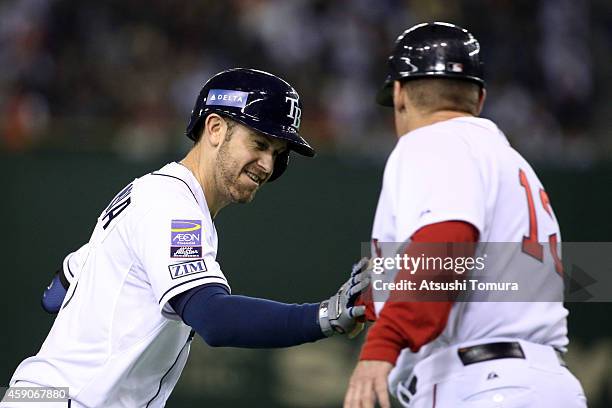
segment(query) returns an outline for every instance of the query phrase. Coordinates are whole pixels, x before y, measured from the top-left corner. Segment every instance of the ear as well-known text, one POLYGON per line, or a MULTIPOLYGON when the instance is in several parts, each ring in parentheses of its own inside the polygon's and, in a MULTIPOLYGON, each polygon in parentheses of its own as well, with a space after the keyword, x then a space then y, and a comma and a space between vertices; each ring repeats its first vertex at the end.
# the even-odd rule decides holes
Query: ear
POLYGON ((215 147, 219 145, 223 141, 225 134, 227 130, 227 122, 220 116, 214 113, 212 113, 207 116, 203 127, 203 131, 202 138, 206 138, 209 144, 215 147))
POLYGON ((405 111, 406 107, 405 93, 402 89, 402 84, 398 81, 394 81, 393 88, 393 97, 394 111, 401 112, 405 111))
POLYGON ((481 115, 480 114, 482 111, 486 97, 487 93, 485 88, 481 88, 479 99, 478 111, 477 115, 481 115))

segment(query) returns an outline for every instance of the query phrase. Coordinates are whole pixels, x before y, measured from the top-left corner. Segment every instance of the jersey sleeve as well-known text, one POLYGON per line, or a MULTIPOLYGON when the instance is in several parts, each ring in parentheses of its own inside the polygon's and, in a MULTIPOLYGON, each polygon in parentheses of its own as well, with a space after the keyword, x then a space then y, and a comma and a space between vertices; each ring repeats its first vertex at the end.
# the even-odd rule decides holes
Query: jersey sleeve
POLYGON ((62 266, 62 271, 67 281, 71 284, 78 276, 87 257, 89 252, 90 244, 86 243, 77 250, 67 255, 64 259, 62 266))
POLYGON ((176 318, 176 314, 168 302, 174 296, 195 287, 211 283, 220 284, 231 289, 216 260, 216 248, 212 241, 212 224, 208 223, 203 214, 198 207, 186 205, 166 205, 152 209, 138 221, 134 228, 136 257, 140 262, 146 278, 150 284, 162 314, 176 318))
POLYGON ((396 204, 397 212, 396 225, 397 237, 407 238, 426 225, 447 221, 462 221, 473 225, 482 235, 485 215, 485 201, 484 183, 476 160, 471 153, 468 146, 459 138, 448 138, 439 143, 408 144, 403 146, 402 160, 397 167, 393 188, 396 193, 396 204))
MULTIPOLYGON (((419 301, 411 300, 404 294, 393 293, 385 304, 376 322, 369 331, 360 356, 360 360, 375 360, 388 361, 394 365, 403 348, 407 348, 416 353, 426 344, 432 341, 440 335, 446 327, 453 301, 419 301)), ((411 237, 412 243, 444 242, 449 243, 476 243, 478 239, 478 233, 473 225, 462 222, 450 221, 429 225, 419 230, 411 237)), ((417 256, 424 251, 430 256, 447 256, 446 249, 440 251, 441 247, 430 247, 419 245, 415 247, 411 244, 404 253, 409 256, 417 256)), ((453 256, 472 256, 475 246, 467 245, 456 246, 453 256)), ((410 279, 410 272, 402 269, 395 280, 410 279)), ((450 280, 454 279, 452 275, 444 278, 450 280)))

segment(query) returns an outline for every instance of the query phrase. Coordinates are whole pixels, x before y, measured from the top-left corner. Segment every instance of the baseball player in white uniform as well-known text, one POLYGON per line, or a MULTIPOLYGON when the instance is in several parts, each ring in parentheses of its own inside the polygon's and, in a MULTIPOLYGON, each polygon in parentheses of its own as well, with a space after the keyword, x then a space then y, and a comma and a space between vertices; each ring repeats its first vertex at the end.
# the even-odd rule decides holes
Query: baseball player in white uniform
MULTIPOLYGON (((267 72, 239 68, 221 72, 210 79, 201 89, 186 134, 196 142, 185 158, 135 180, 121 190, 101 213, 88 243, 66 258, 61 272, 47 290, 43 305, 49 309, 54 301, 61 298, 61 309, 39 352, 19 365, 10 381, 10 387, 69 387, 69 401, 44 404, 50 407, 163 407, 179 378, 187 359, 192 338, 197 331, 210 346, 257 347, 285 347, 314 341, 339 333, 350 333, 356 328, 355 319, 364 314, 364 307, 352 305, 360 290, 368 284, 363 261, 355 266, 350 278, 330 300, 311 304, 287 304, 230 294, 230 286, 216 259, 218 238, 213 219, 228 203, 249 203, 261 185, 280 176, 287 166, 290 150, 311 157, 315 152, 298 133, 302 106, 297 93, 287 82, 267 72), (69 287, 64 297, 51 292, 62 286, 61 279, 69 287)), ((1 407, 32 406, 5 399, 1 407)))
POLYGON ((399 36, 389 62, 389 75, 378 97, 379 103, 393 107, 398 141, 387 162, 372 231, 372 256, 391 257, 398 253, 419 257, 413 248, 422 243, 453 243, 474 248, 474 254, 501 246, 504 262, 485 269, 489 281, 517 281, 546 295, 534 295, 522 302, 482 302, 445 300, 433 301, 394 301, 392 288, 386 300, 375 297, 375 308, 367 313, 368 318, 376 321, 370 329, 345 397, 344 408, 383 406, 390 407, 389 391, 402 406, 414 408, 453 407, 586 407, 586 399, 578 381, 565 366, 562 357, 568 344, 566 318, 568 313, 563 304, 563 286, 559 227, 544 188, 532 168, 509 144, 506 138, 493 122, 478 117, 485 98, 479 42, 467 31, 449 23, 427 23, 414 26, 399 36))

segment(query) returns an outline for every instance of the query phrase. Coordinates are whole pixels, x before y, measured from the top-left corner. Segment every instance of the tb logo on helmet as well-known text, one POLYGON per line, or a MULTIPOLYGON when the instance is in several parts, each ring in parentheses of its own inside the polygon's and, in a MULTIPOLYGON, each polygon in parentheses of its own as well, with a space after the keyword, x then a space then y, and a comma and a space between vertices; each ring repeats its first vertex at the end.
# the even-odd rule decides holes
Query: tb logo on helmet
POLYGON ((299 99, 297 98, 286 97, 284 101, 290 101, 290 113, 286 116, 294 120, 292 126, 296 128, 296 130, 299 129, 301 120, 301 110, 298 105, 299 99))

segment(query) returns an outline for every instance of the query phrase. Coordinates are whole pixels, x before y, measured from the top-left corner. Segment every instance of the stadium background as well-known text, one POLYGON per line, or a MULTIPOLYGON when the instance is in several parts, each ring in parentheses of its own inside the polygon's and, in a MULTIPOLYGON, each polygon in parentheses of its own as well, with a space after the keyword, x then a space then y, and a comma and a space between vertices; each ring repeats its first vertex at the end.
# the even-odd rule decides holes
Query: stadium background
MULTIPOLYGON (((4 285, 0 303, 5 315, 1 338, 0 385, 6 384, 19 361, 36 352, 54 319, 40 309, 39 298, 63 255, 85 242, 100 211, 125 182, 180 157, 190 146, 182 131, 202 82, 218 70, 244 65, 277 73, 296 86, 304 102, 302 132, 321 153, 314 161, 294 157, 287 174, 261 191, 252 205, 224 209, 216 222, 220 238, 220 261, 236 293, 296 302, 314 301, 327 296, 359 256, 359 242, 368 240, 385 158, 394 143, 391 112, 374 105, 374 94, 383 79, 386 56, 398 32, 419 21, 446 20, 468 27, 481 42, 490 96, 483 116, 494 119, 538 171, 553 202, 565 241, 611 241, 612 217, 608 209, 612 196, 612 136, 610 53, 612 46, 612 4, 606 0, 475 1, 364 1, 247 0, 190 2, 189 6, 163 1, 20 0, 0 2, 0 215, 4 285)), ((190 361, 167 406, 262 407, 338 407, 361 343, 337 339, 285 350, 210 349, 199 338, 193 346, 190 361)), ((582 381, 594 407, 612 406, 612 333, 610 304, 570 304, 570 367, 582 381)))

